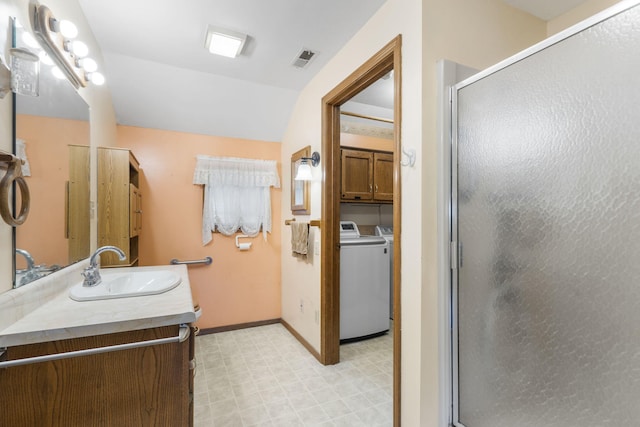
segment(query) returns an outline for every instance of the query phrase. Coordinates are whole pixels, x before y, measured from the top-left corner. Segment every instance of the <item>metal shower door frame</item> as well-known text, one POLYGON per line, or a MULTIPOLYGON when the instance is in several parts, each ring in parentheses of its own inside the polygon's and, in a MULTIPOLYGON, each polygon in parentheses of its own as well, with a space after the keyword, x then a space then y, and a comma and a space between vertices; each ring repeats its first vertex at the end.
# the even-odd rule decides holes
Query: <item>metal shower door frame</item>
POLYGON ((463 265, 463 249, 458 234, 458 166, 457 162, 458 154, 458 92, 462 89, 510 66, 522 60, 538 53, 595 25, 636 6, 640 5, 640 0, 623 0, 615 5, 537 44, 501 62, 482 71, 450 88, 451 123, 450 142, 450 152, 451 188, 449 204, 450 208, 450 251, 449 255, 451 272, 450 295, 450 305, 451 321, 450 330, 451 346, 450 351, 451 373, 451 426, 458 427, 474 427, 462 424, 459 420, 459 363, 458 352, 459 348, 458 335, 458 302, 459 270, 463 265))

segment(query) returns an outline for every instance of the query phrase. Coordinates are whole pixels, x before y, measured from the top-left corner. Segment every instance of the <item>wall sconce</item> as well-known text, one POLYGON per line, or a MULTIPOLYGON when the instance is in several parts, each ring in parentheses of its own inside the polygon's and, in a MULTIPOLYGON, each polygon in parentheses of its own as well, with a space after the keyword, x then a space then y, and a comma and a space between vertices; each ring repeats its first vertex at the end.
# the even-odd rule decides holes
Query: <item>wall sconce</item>
POLYGON ((96 85, 104 85, 104 76, 97 71, 97 63, 92 59, 87 57, 89 50, 86 44, 79 40, 73 40, 78 34, 77 27, 70 21, 56 19, 48 7, 42 5, 35 5, 35 10, 32 15, 34 32, 40 41, 43 48, 65 77, 77 88, 86 87, 88 80, 96 85))
POLYGON ((311 166, 316 167, 319 165, 320 159, 320 154, 314 151, 311 157, 302 157, 295 176, 294 180, 299 181, 309 181, 313 179, 311 168, 311 166), (309 160, 312 163, 309 166, 309 160))
POLYGON ((0 99, 3 99, 10 90, 18 94, 32 96, 38 96, 39 92, 39 60, 38 56, 26 49, 20 48, 12 48, 10 51, 10 68, 0 60, 0 99))
POLYGON ((231 58, 235 58, 240 55, 247 38, 247 35, 228 30, 222 29, 209 25, 207 31, 205 42, 205 46, 209 51, 210 53, 220 55, 231 58))

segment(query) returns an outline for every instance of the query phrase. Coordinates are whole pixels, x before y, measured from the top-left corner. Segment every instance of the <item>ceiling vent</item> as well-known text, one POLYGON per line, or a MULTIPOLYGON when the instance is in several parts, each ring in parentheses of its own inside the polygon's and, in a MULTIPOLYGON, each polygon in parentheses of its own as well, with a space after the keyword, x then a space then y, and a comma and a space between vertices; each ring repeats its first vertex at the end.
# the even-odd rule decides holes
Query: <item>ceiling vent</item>
POLYGON ((298 54, 294 60, 292 64, 295 67, 301 69, 305 68, 315 57, 317 53, 305 48, 303 48, 298 54))

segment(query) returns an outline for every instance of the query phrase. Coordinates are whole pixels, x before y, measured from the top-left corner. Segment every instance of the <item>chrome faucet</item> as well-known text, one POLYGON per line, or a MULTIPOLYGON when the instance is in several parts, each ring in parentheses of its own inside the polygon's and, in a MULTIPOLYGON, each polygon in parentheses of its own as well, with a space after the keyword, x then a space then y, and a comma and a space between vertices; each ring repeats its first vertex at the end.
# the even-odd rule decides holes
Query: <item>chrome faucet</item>
POLYGON ((27 267, 24 271, 24 273, 19 283, 16 283, 16 287, 19 287, 31 282, 43 276, 39 273, 36 267, 35 262, 32 256, 28 251, 21 249, 16 249, 15 252, 21 255, 26 259, 27 267))
POLYGON ((35 262, 32 256, 28 251, 21 249, 16 249, 15 251, 16 253, 21 255, 26 259, 27 265, 27 271, 30 270, 34 269, 35 265, 35 262))
POLYGON ((102 246, 96 250, 90 258, 90 263, 88 267, 84 270, 82 274, 84 278, 83 286, 90 287, 98 285, 101 281, 101 277, 99 272, 100 262, 100 254, 107 251, 111 251, 117 253, 121 261, 125 260, 126 256, 124 252, 119 248, 115 246, 102 246))

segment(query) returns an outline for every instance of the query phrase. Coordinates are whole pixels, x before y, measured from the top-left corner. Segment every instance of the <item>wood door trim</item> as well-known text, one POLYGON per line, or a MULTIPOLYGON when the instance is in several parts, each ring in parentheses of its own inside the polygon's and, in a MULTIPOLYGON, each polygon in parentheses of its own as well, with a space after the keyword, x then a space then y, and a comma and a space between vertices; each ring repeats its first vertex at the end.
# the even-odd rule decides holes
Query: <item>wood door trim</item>
POLYGON ((322 213, 321 284, 320 361, 326 365, 339 363, 339 334, 340 328, 339 297, 340 255, 339 248, 340 180, 341 173, 340 140, 340 106, 355 95, 392 70, 394 79, 394 165, 393 172, 394 180, 393 211, 394 233, 394 306, 393 340, 394 344, 393 382, 394 402, 394 426, 400 426, 401 320, 401 306, 400 302, 401 288, 401 184, 400 180, 401 138, 401 45, 402 37, 400 34, 326 95, 322 98, 322 170, 324 179, 322 186, 322 213))

